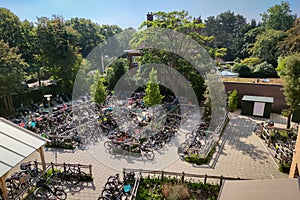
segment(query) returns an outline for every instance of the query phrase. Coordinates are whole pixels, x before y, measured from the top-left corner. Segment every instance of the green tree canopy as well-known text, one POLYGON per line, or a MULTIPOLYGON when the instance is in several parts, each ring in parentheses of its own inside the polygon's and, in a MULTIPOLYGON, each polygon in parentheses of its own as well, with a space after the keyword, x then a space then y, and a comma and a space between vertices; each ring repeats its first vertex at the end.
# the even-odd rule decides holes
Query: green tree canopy
POLYGON ((72 92, 73 84, 78 69, 81 62, 81 56, 78 52, 78 49, 76 45, 76 41, 78 40, 78 35, 76 31, 70 27, 66 26, 64 19, 58 16, 54 16, 50 19, 44 17, 38 18, 37 29, 38 43, 40 50, 40 59, 43 64, 50 73, 54 80, 61 82, 63 91, 70 94, 72 92))
POLYGON ((146 105, 151 106, 153 106, 160 103, 164 97, 165 96, 161 95, 157 78, 157 72, 153 67, 151 71, 149 74, 149 78, 148 82, 146 86, 145 92, 146 94, 143 99, 146 105))
POLYGON ((289 107, 288 120, 287 126, 289 129, 290 123, 290 119, 292 111, 300 104, 300 53, 299 53, 288 56, 283 59, 281 59, 279 65, 283 66, 282 67, 282 71, 279 76, 283 79, 284 83, 283 85, 285 98, 286 102, 289 107))
POLYGON ((287 33, 287 37, 282 41, 278 44, 282 55, 285 56, 291 55, 295 53, 299 53, 300 51, 300 18, 299 18, 297 19, 296 19, 293 27, 286 32, 287 33))
POLYGON ((93 77, 93 84, 92 84, 90 89, 92 100, 93 101, 96 103, 100 104, 104 102, 106 99, 107 95, 107 91, 105 86, 104 85, 104 78, 102 77, 101 76, 99 71, 95 71, 95 73, 93 77))
POLYGON ((254 57, 258 57, 259 58, 263 61, 265 61, 272 65, 275 69, 277 66, 277 60, 280 55, 280 51, 278 45, 279 42, 284 40, 285 36, 286 38, 286 33, 282 31, 270 29, 269 29, 258 35, 255 43, 252 49, 252 53, 254 57))
POLYGON ((291 28, 296 18, 296 14, 293 14, 291 10, 290 9, 290 4, 287 2, 281 2, 279 5, 277 4, 267 9, 267 12, 263 13, 262 16, 262 22, 265 27, 269 29, 280 30, 285 31, 291 28))
POLYGON ((102 35, 101 35, 100 31, 101 27, 96 23, 95 23, 88 19, 75 17, 76 18, 70 18, 72 19, 66 21, 66 25, 71 27, 78 32, 78 39, 77 44, 80 48, 80 52, 84 58, 91 52, 91 50, 95 48, 98 44, 104 40, 106 36, 102 35))
POLYGON ((12 100, 11 96, 12 92, 17 92, 22 89, 21 88, 21 84, 24 79, 23 78, 23 74, 22 72, 24 67, 28 66, 27 65, 18 53, 18 49, 14 47, 10 48, 8 43, 7 43, 2 40, 0 40, 0 88, 1 94, 0 98, 4 103, 5 109, 2 114, 6 114, 9 115, 13 113, 13 107, 12 100))

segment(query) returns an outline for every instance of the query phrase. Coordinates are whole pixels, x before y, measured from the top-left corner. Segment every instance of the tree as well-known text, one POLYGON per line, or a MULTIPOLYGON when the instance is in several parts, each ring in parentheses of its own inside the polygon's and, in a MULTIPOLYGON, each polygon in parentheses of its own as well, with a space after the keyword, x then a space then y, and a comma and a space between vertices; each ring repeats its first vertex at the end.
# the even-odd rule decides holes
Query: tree
POLYGON ((214 37, 213 41, 210 43, 210 47, 219 48, 226 48, 227 52, 225 56, 222 57, 226 60, 234 60, 238 55, 240 51, 240 47, 242 46, 243 42, 243 35, 251 29, 251 25, 248 25, 245 17, 239 14, 235 15, 235 13, 229 10, 222 13, 215 17, 213 16, 208 17, 205 21, 205 27, 203 31, 205 35, 214 37))
POLYGON ((257 64, 254 69, 253 72, 253 76, 256 78, 278 78, 277 72, 276 71, 272 65, 266 62, 262 62, 264 63, 257 64))
MULTIPOLYGON (((151 48, 151 49, 144 48, 142 51, 143 56, 139 60, 142 65, 148 63, 159 63, 164 64, 173 68, 182 74, 190 82, 192 87, 197 95, 198 99, 203 99, 203 94, 205 89, 204 85, 204 81, 200 73, 196 70, 192 64, 188 62, 175 52, 183 52, 191 49, 189 48, 185 49, 187 44, 179 44, 182 38, 175 34, 173 35, 167 35, 170 41, 169 51, 160 50, 151 48), (177 40, 177 43, 173 42, 177 40), (179 37, 180 39, 176 38, 179 37)), ((215 57, 215 55, 224 54, 224 49, 219 50, 217 49, 208 47, 207 43, 212 40, 212 37, 203 35, 202 32, 204 25, 200 18, 194 18, 186 11, 174 11, 172 12, 157 12, 153 13, 153 21, 145 21, 141 24, 140 29, 148 27, 155 28, 163 28, 173 30, 185 34, 188 38, 192 38, 193 40, 197 42, 201 45, 209 52, 212 57, 215 57)), ((131 42, 131 47, 138 49, 142 48, 149 38, 154 40, 158 38, 154 37, 156 33, 150 34, 144 34, 143 30, 138 32, 131 42)))
POLYGON ((265 27, 269 29, 279 30, 284 31, 286 31, 292 27, 294 22, 296 18, 296 14, 292 14, 292 12, 290 9, 290 4, 287 2, 281 2, 281 4, 277 4, 269 8, 268 8, 267 12, 266 12, 261 15, 262 17, 262 22, 265 27))
POLYGON ((228 98, 228 110, 229 112, 233 112, 237 109, 238 105, 238 93, 236 89, 234 89, 230 94, 228 98))
POLYGON ((280 74, 279 73, 280 77, 284 80, 283 86, 285 98, 286 102, 289 107, 287 115, 288 116, 287 121, 287 128, 290 128, 290 125, 291 115, 294 110, 300 103, 300 53, 298 53, 290 56, 284 57, 286 58, 281 59, 279 65, 282 66, 282 70, 280 74))
POLYGON ((5 109, 1 111, 2 115, 2 116, 6 116, 10 115, 14 112, 12 98, 12 93, 21 90, 21 84, 23 80, 23 73, 22 75, 23 68, 27 66, 27 65, 18 53, 18 49, 14 47, 10 48, 8 43, 7 43, 2 40, 0 40, 0 82, 1 100, 3 103, 5 109))
POLYGON ((52 78, 61 84, 61 87, 58 87, 61 91, 66 93, 71 94, 76 74, 78 69, 81 62, 81 56, 78 52, 79 49, 76 46, 76 42, 78 38, 78 33, 70 27, 66 27, 64 19, 58 16, 54 16, 50 19, 43 17, 38 19, 37 27, 38 47, 40 50, 39 59, 40 57, 40 64, 42 64, 52 76, 52 78))
POLYGON ((128 63, 126 59, 120 58, 119 58, 109 66, 106 70, 106 77, 108 90, 112 91, 114 87, 120 78, 125 74, 128 69, 128 63))
POLYGON ((19 44, 20 46, 22 36, 21 33, 21 23, 18 17, 9 10, 5 8, 0 8, 0 34, 0 39, 4 40, 5 42, 9 44, 10 47, 18 47, 19 44))
POLYGON ((122 31, 122 30, 119 26, 115 25, 108 25, 106 24, 99 27, 99 33, 107 39, 115 35, 116 35, 122 31))
POLYGON ((211 98, 209 92, 208 87, 207 87, 204 93, 205 100, 204 102, 202 114, 203 117, 202 118, 203 121, 208 122, 210 121, 211 117, 211 109, 212 111, 211 98))
POLYGON ((92 101, 94 101, 96 103, 100 104, 104 102, 106 100, 107 94, 106 88, 103 83, 104 83, 104 78, 99 75, 101 74, 97 71, 96 70, 94 77, 94 82, 91 86, 91 93, 92 101))
POLYGON ((75 17, 76 18, 70 18, 72 19, 66 21, 66 25, 71 27, 78 32, 78 39, 77 44, 80 48, 80 52, 84 58, 90 53, 92 49, 93 49, 101 42, 106 38, 106 35, 102 35, 100 32, 102 27, 96 23, 95 23, 88 19, 75 17))
POLYGON ((281 55, 285 56, 292 55, 292 54, 300 52, 300 18, 299 18, 295 20, 294 25, 293 27, 286 32, 287 34, 287 36, 283 41, 279 42, 279 48, 281 52, 281 55))
POLYGON ((239 73, 239 77, 244 77, 244 78, 248 77, 252 77, 252 71, 247 65, 243 64, 236 64, 232 67, 232 71, 238 73, 239 73))
POLYGON ((149 74, 149 78, 148 82, 146 86, 145 92, 146 94, 143 99, 146 105, 151 106, 153 106, 160 103, 164 97, 165 96, 161 95, 158 82, 157 79, 157 72, 153 67, 151 71, 149 74))
POLYGON ((269 29, 257 36, 257 38, 252 49, 252 55, 259 58, 263 61, 265 61, 272 65, 275 69, 277 66, 277 60, 280 55, 280 51, 278 45, 279 42, 284 40, 285 36, 286 38, 286 34, 282 31, 270 29, 269 29))

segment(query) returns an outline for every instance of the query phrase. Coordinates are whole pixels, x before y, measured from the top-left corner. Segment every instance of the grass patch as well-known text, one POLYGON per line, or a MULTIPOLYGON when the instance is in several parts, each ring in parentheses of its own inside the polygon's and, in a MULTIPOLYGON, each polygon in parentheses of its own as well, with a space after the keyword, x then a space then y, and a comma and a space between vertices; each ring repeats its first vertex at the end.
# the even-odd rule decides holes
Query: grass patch
POLYGON ((210 151, 207 156, 208 157, 202 158, 198 155, 200 154, 191 154, 188 156, 187 156, 184 158, 186 162, 187 162, 195 164, 200 165, 209 163, 209 162, 211 159, 216 150, 216 149, 215 145, 210 151))

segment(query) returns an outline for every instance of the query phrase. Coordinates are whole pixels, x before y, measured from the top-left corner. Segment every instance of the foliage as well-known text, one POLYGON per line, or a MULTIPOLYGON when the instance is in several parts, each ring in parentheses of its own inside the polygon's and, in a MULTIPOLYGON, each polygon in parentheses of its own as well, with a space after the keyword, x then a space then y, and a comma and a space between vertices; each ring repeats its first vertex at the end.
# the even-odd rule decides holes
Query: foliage
POLYGON ((249 30, 248 32, 244 34, 243 39, 243 44, 241 48, 239 49, 242 55, 244 55, 245 58, 250 57, 252 55, 252 51, 255 41, 256 43, 257 36, 264 32, 266 30, 265 27, 260 26, 249 30))
MULTIPOLYGON (((172 191, 174 192, 174 199, 178 199, 180 195, 187 196, 187 192, 189 193, 189 199, 216 199, 220 190, 220 186, 213 184, 205 184, 201 182, 186 181, 182 184, 181 179, 174 177, 166 177, 162 179, 160 178, 153 177, 148 176, 148 177, 141 177, 136 197, 137 200, 151 200, 155 199, 156 200, 170 199, 172 198, 167 198, 163 195, 172 191), (189 190, 187 191, 186 188, 189 190)), ((185 198, 180 198, 183 199, 185 198)))
POLYGON ((285 164, 280 164, 279 169, 280 172, 284 173, 289 174, 291 165, 291 163, 283 163, 285 164))
POLYGON ((104 78, 99 75, 101 74, 97 71, 96 70, 94 77, 94 82, 91 86, 91 93, 92 101, 99 104, 103 103, 106 99, 107 95, 106 86, 105 88, 103 81, 104 83, 104 78))
POLYGON ((182 184, 175 184, 175 185, 168 183, 164 183, 162 192, 164 197, 168 200, 185 200, 189 199, 190 195, 187 186, 182 184))
POLYGON ((37 29, 38 41, 39 41, 38 45, 41 50, 40 54, 41 60, 51 74, 54 79, 61 82, 63 90, 67 93, 71 93, 73 87, 73 83, 78 69, 81 62, 81 56, 78 52, 78 48, 76 46, 76 42, 78 38, 78 34, 71 27, 67 27, 64 20, 60 17, 54 15, 52 19, 44 18, 38 18, 37 29))
POLYGON ((10 48, 9 44, 5 42, 2 40, 0 40, 0 82, 1 100, 3 100, 5 110, 2 110, 3 114, 9 115, 13 113, 12 94, 13 92, 17 92, 18 91, 22 88, 21 84, 23 79, 22 72, 23 68, 27 66, 27 65, 18 53, 18 49, 16 48, 10 48))
POLYGON ((276 70, 271 66, 273 65, 266 63, 268 62, 263 62, 263 63, 256 65, 253 71, 253 77, 260 78, 277 78, 278 76, 276 70))
POLYGON ((79 52, 81 53, 84 58, 90 53, 92 49, 93 49, 101 42, 105 39, 105 36, 100 33, 100 25, 97 25, 99 24, 93 22, 89 19, 74 17, 76 18, 70 18, 72 19, 66 21, 66 25, 70 27, 78 32, 78 37, 76 45, 80 48, 79 52))
POLYGON ((157 72, 153 67, 151 71, 149 74, 149 80, 146 87, 145 92, 146 94, 143 99, 146 105, 151 106, 153 106, 160 103, 164 97, 165 96, 161 95, 158 82, 157 79, 157 72))
POLYGON ((187 162, 192 163, 197 165, 208 164, 210 161, 216 150, 216 147, 213 147, 205 158, 200 157, 199 154, 191 154, 188 156, 186 156, 184 160, 187 162))
POLYGON ((300 104, 300 80, 299 82, 300 76, 300 53, 296 54, 294 54, 285 58, 280 60, 280 64, 279 65, 281 66, 282 70, 279 74, 281 78, 282 78, 284 82, 283 84, 284 94, 286 102, 290 109, 290 112, 288 116, 287 123, 287 128, 291 127, 290 126, 290 119, 292 111, 300 104))
POLYGON ((293 27, 286 32, 287 33, 287 37, 282 41, 278 43, 282 56, 285 56, 292 55, 292 54, 300 52, 300 18, 299 18, 295 20, 294 25, 293 27))
POLYGON ((205 21, 205 27, 203 30, 205 35, 210 36, 214 36, 214 40, 210 43, 210 47, 217 48, 226 48, 227 52, 225 56, 223 56, 225 60, 234 60, 235 57, 239 56, 239 49, 242 45, 243 35, 252 27, 247 24, 245 17, 239 14, 236 14, 229 10, 220 14, 215 17, 210 15, 205 21))
POLYGON ((203 107, 202 116, 203 116, 202 120, 206 122, 209 122, 211 118, 211 106, 212 108, 211 102, 211 98, 209 92, 208 87, 207 87, 204 93, 204 97, 205 99, 203 107))
POLYGON ((281 2, 281 4, 277 4, 267 9, 267 12, 263 13, 262 16, 262 22, 265 27, 269 29, 280 30, 285 31, 291 28, 295 19, 296 19, 296 14, 292 14, 292 12, 290 9, 290 4, 287 2, 281 2))
POLYGON ((251 57, 243 59, 240 63, 248 66, 253 67, 259 64, 260 63, 261 63, 260 59, 255 57, 251 57))
POLYGON ((228 98, 228 110, 229 112, 233 112, 237 109, 238 105, 238 99, 239 99, 237 90, 235 88, 230 94, 228 98))
POLYGON ((112 91, 119 79, 125 74, 128 69, 128 65, 129 65, 126 59, 120 58, 114 62, 107 68, 106 69, 106 76, 107 86, 108 90, 112 91))
POLYGON ((236 64, 232 67, 232 71, 238 73, 239 73, 239 77, 248 78, 248 77, 252 77, 252 72, 251 70, 247 65, 243 64, 236 64))
POLYGON ((259 58, 263 61, 265 61, 272 65, 274 68, 277 67, 277 59, 280 54, 280 51, 278 47, 278 42, 283 41, 287 34, 282 31, 278 30, 269 29, 258 35, 253 47, 251 51, 252 51, 252 55, 259 58))

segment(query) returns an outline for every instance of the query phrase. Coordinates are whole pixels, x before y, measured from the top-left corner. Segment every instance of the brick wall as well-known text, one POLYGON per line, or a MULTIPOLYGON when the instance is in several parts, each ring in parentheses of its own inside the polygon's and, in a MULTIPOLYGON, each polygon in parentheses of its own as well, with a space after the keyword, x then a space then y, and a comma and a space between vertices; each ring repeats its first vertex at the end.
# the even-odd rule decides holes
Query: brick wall
POLYGON ((272 107, 272 112, 279 113, 281 113, 282 109, 287 108, 287 107, 283 93, 283 89, 282 91, 283 86, 282 85, 274 84, 269 84, 249 83, 244 83, 228 82, 224 82, 226 92, 232 91, 236 89, 239 95, 239 105, 241 104, 241 100, 244 95, 262 96, 273 97, 274 97, 274 103, 272 107))

